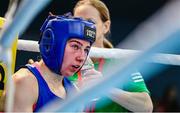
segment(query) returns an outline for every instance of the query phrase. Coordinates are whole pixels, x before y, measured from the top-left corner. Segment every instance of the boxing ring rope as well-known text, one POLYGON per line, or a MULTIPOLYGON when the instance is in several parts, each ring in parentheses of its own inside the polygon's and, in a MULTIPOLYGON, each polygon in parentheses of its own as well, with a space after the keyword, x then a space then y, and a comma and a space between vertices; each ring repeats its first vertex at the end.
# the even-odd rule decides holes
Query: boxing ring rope
MULTIPOLYGON (((28 15, 31 15, 30 19, 26 19, 28 18, 23 19, 24 17, 25 16, 20 15, 16 17, 18 18, 21 17, 19 20, 19 21, 16 19, 14 19, 13 24, 14 22, 14 26, 11 23, 9 30, 7 29, 4 34, 0 40, 0 53, 2 56, 0 57, 4 58, 3 48, 8 48, 12 44, 13 38, 11 37, 15 37, 15 36, 17 32, 21 33, 25 28, 26 26, 27 28, 27 22, 28 24, 30 20, 34 15, 32 12, 28 15), (20 27, 17 27, 18 25, 20 27), (14 27, 15 25, 16 27, 14 27), (24 27, 21 27, 22 26, 24 27)), ((130 57, 128 56, 135 55, 135 57, 133 57, 133 59, 141 54, 141 51, 130 50, 112 49, 115 53, 115 54, 119 54, 115 57, 114 53, 112 54, 111 55, 107 52, 108 50, 101 50, 106 54, 105 56, 101 56, 102 55, 96 54, 100 52, 97 52, 95 55, 95 51, 102 51, 100 50, 102 49, 92 48, 92 53, 91 51, 90 56, 93 56, 98 55, 102 57, 107 58, 105 57, 109 58, 110 56, 114 58, 117 58, 118 55, 118 58, 125 58, 125 56, 130 57), (108 54, 108 57, 107 55, 108 54)), ((157 55, 153 56, 152 61, 153 62, 165 64, 175 65, 179 65, 180 64, 176 62, 179 62, 179 55, 165 54, 155 54, 157 55), (171 58, 175 61, 167 61, 167 59, 171 59, 171 58)), ((120 74, 122 77, 120 81, 123 83, 122 79, 125 80, 125 76, 123 75, 127 75, 130 71, 128 70, 124 71, 122 70, 126 68, 121 68, 121 69, 113 73, 113 76, 110 77, 115 77, 115 74, 120 73, 120 74)), ((32 7, 37 5, 39 1, 36 1, 32 2, 32 0, 28 0, 30 1, 27 6, 28 9, 29 7, 31 11, 33 8, 32 7), (34 5, 30 4, 33 3, 34 3, 34 5)), ((102 85, 103 85, 103 81, 101 82, 97 85, 101 87, 98 88, 102 88, 101 92, 102 91, 105 90, 102 85)), ((75 104, 72 101, 68 100, 65 104, 67 105, 63 106, 66 108, 69 103, 67 102, 71 102, 71 104, 75 104)), ((22 48, 20 46, 21 41, 19 39, 18 42, 18 47, 20 51, 22 48)), ((142 56, 136 59, 134 60, 138 60, 134 63, 137 63, 137 61, 141 61, 141 59, 140 58, 147 56, 147 55, 142 56)), ((105 78, 106 80, 103 80, 108 82, 107 80, 112 81, 113 81, 113 78, 107 77, 109 78, 105 78)), ((93 94, 89 92, 89 90, 83 94, 80 94, 84 96, 86 94, 93 94)), ((21 9, 22 13, 23 11, 24 13, 23 15, 29 16, 25 14, 26 12, 27 14, 27 10, 23 10, 21 9)), ((38 10, 37 12, 38 12, 40 8, 41 10, 42 8, 43 7, 39 7, 39 9, 34 9, 34 10, 38 10)), ((39 50, 36 51, 37 48, 33 48, 33 51, 36 52, 39 50)), ((35 44, 31 44, 33 45, 31 48, 38 43, 36 41, 35 44)), ((134 64, 130 66, 138 66, 134 64)), ((10 89, 13 86, 9 86, 10 89)), ((11 96, 13 96, 13 93, 11 93, 11 96)), ((28 46, 24 44, 23 46, 28 46)), ((97 87, 93 87, 97 89, 98 87, 97 87)), ((126 67, 127 66, 124 66, 128 69, 130 69, 126 67)), ((81 99, 82 97, 81 98, 77 98, 77 99, 81 99)), ((10 111, 12 110, 8 110, 6 111, 10 111)), ((8 60, 8 58, 5 59, 8 60)), ((43 3, 45 2, 44 0, 43 3)), ((117 78, 119 79, 118 76, 117 78)), ((40 2, 42 2, 41 0, 40 2)), ((33 41, 32 43, 34 43, 33 41)), ((23 50, 25 50, 24 48, 23 50)), ((112 53, 112 51, 110 52, 112 53)), ((112 74, 111 72, 110 74, 112 74)), ((10 82, 12 82, 11 80, 10 82)), ((76 105, 78 105, 77 103, 76 105)), ((24 42, 25 44, 25 41, 24 42)), ((8 52, 7 53, 8 55, 8 52)))
POLYGON ((10 59, 12 55, 9 53, 11 52, 10 48, 12 44, 16 37, 17 33, 22 34, 22 33, 32 20, 35 16, 39 12, 51 1, 49 0, 25 0, 23 1, 22 1, 13 19, 12 18, 14 12, 15 12, 17 4, 17 1, 14 1, 14 2, 10 8, 10 9, 6 14, 7 22, 5 22, 5 25, 1 31, 0 36, 0 61, 2 58, 4 62, 5 61, 6 64, 8 69, 7 82, 6 86, 8 87, 8 90, 5 109, 6 112, 11 112, 13 108, 14 89, 14 87, 11 75, 12 75, 11 70, 11 61, 10 59))
MULTIPOLYGON (((148 49, 149 50, 144 51, 138 55, 121 64, 120 61, 115 63, 116 64, 112 63, 109 65, 111 66, 105 67, 105 71, 103 74, 104 77, 95 82, 91 83, 86 89, 84 89, 78 93, 71 93, 71 94, 67 100, 62 103, 62 102, 55 101, 44 107, 43 107, 42 111, 47 112, 47 111, 62 112, 69 112, 76 111, 80 107, 83 105, 87 104, 91 100, 95 98, 101 97, 107 95, 108 95, 108 90, 109 92, 112 87, 116 87, 118 84, 118 88, 123 88, 119 85, 125 84, 128 80, 128 75, 131 75, 133 71, 134 68, 133 67, 140 69, 144 69, 150 73, 152 74, 155 71, 153 70, 157 71, 157 69, 153 69, 148 67, 150 66, 143 65, 147 58, 148 60, 153 55, 155 51, 164 49, 165 48, 173 49, 173 47, 166 47, 166 44, 172 43, 175 45, 179 45, 179 42, 175 40, 179 39, 180 38, 176 36, 179 35, 180 35, 180 32, 177 32, 177 35, 169 36, 171 37, 166 37, 166 40, 162 40, 161 42, 157 43, 148 49)), ((146 80, 150 78, 150 77, 152 77, 147 74, 146 74, 142 77, 146 80)))
MULTIPOLYGON (((149 29, 146 29, 145 36, 143 35, 139 36, 140 37, 136 40, 139 41, 143 42, 145 38, 148 38, 146 36, 149 36, 147 43, 142 43, 137 46, 141 47, 146 47, 145 51, 142 51, 139 55, 135 54, 135 57, 133 57, 123 64, 123 66, 111 64, 111 67, 107 68, 108 71, 105 72, 104 78, 97 82, 97 84, 91 84, 93 85, 83 92, 81 92, 76 95, 74 94, 64 102, 63 103, 59 102, 43 107, 45 108, 41 111, 52 111, 50 110, 59 111, 67 111, 71 112, 76 110, 79 106, 83 105, 88 102, 93 98, 96 98, 96 96, 103 96, 109 90, 114 86, 115 86, 119 83, 124 84, 127 80, 127 75, 130 75, 132 72, 132 68, 129 67, 134 67, 144 69, 150 73, 152 74, 153 70, 147 66, 142 65, 147 59, 155 61, 155 59, 160 57, 159 62, 164 62, 161 60, 161 56, 157 55, 156 58, 153 58, 148 58, 151 57, 156 53, 156 51, 167 49, 169 49, 174 50, 173 46, 166 46, 169 44, 173 44, 176 46, 180 45, 179 44, 179 40, 180 32, 178 31, 180 27, 179 23, 175 24, 175 22, 180 22, 179 21, 180 14, 177 14, 177 9, 179 9, 180 7, 179 6, 180 2, 178 0, 172 1, 171 1, 164 9, 159 12, 160 15, 160 13, 162 14, 158 17, 157 15, 153 18, 157 18, 158 19, 149 19, 148 24, 144 22, 144 26, 148 27, 148 26, 153 24, 153 28, 156 28, 154 29, 150 29, 150 31, 148 32, 149 29), (153 21, 155 21, 159 19, 161 25, 168 23, 167 28, 169 24, 170 29, 166 29, 165 26, 161 26, 161 28, 159 28, 158 23, 154 24, 153 21), (168 10, 170 7, 170 13, 168 10), (151 35, 151 34, 153 30, 153 35, 151 35), (162 18, 164 17, 164 14, 166 18, 162 18), (175 18, 170 18, 172 16, 175 18), (162 35, 159 34, 162 33, 162 35)), ((146 75, 145 74, 144 79, 148 79, 150 77, 146 75)), ((137 45, 132 42, 133 41, 127 41, 132 44, 130 45, 137 45)), ((140 34, 145 31, 143 30, 141 31, 143 32, 139 31, 139 35, 140 34)), ((133 38, 134 34, 129 37, 133 38)), ((179 56, 176 58, 179 59, 179 56)), ((164 54, 162 56, 165 57, 164 54)))
POLYGON ((176 12, 179 10, 180 10, 180 1, 178 0, 172 0, 167 3, 162 7, 154 14, 151 16, 146 20, 138 25, 135 30, 134 30, 129 34, 128 35, 123 42, 124 43, 120 43, 118 47, 121 48, 135 49, 138 50, 143 48, 144 49, 145 49, 152 44, 156 43, 157 41, 163 39, 161 38, 166 37, 170 35, 175 32, 175 31, 180 30, 180 14, 176 12), (149 42, 151 43, 148 43, 149 42))
MULTIPOLYGON (((14 100, 12 94, 14 94, 14 86, 13 81, 11 77, 12 73, 10 72, 12 72, 11 67, 12 60, 11 58, 12 54, 11 53, 11 49, 9 47, 5 47, 4 56, 3 61, 6 63, 8 71, 7 74, 7 82, 5 87, 10 87, 8 92, 7 95, 6 93, 7 97, 5 104, 5 106, 6 104, 5 109, 7 112, 12 111, 13 106, 12 101, 14 100)), ((0 33, 1 37, 2 35, 6 30, 9 25, 12 21, 13 20, 13 16, 15 13, 16 8, 17 10, 18 0, 13 0, 15 1, 10 0, 8 8, 8 10, 5 15, 6 20, 5 24, 0 33)), ((4 48, 0 46, 1 49, 2 49, 4 48)), ((0 50, 1 51, 3 50, 0 50)))
MULTIPOLYGON (((104 58, 121 59, 128 59, 136 56, 143 52, 142 51, 134 50, 124 49, 120 49, 114 48, 110 49, 100 48, 92 47, 90 51, 90 57, 104 58)), ((151 59, 151 61, 146 61, 149 62, 158 63, 162 64, 171 65, 176 65, 180 66, 180 55, 172 54, 166 54, 158 53, 154 55, 153 55, 151 59)), ((18 42, 18 46, 17 49, 20 50, 32 52, 39 52, 39 46, 37 41, 25 40, 20 40, 19 38, 18 42)))

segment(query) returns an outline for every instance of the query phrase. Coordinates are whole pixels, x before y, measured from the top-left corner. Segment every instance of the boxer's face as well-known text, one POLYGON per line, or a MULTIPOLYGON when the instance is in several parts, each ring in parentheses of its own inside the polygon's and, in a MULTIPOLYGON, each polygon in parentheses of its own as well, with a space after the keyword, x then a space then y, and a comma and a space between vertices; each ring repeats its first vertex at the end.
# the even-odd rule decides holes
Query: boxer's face
POLYGON ((72 38, 74 39, 71 39, 67 42, 64 55, 63 62, 61 70, 61 74, 64 76, 68 76, 72 75, 80 69, 84 63, 86 59, 90 49, 90 42, 78 39, 72 38))

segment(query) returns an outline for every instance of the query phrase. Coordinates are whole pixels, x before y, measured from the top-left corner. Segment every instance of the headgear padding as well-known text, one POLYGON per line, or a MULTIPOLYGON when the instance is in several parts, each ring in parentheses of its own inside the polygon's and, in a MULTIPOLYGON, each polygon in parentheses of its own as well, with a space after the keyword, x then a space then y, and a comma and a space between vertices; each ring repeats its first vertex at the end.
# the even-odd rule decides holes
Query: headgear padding
POLYGON ((58 74, 61 74, 61 68, 63 61, 64 53, 67 41, 72 38, 75 38, 84 40, 90 42, 90 46, 91 45, 94 43, 96 36, 96 31, 94 23, 84 20, 81 18, 77 18, 62 16, 49 16, 44 23, 41 28, 42 36, 39 42, 40 45, 39 46, 41 55, 43 60, 49 69, 54 72, 58 74))

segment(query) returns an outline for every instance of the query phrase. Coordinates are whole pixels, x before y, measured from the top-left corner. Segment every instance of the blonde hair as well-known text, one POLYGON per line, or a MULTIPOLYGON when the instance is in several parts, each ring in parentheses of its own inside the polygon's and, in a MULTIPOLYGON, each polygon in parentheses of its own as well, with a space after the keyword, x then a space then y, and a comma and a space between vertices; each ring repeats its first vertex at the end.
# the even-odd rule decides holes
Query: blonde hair
POLYGON ((105 48, 113 48, 113 46, 110 41, 105 38, 103 40, 103 44, 105 48))
MULTIPOLYGON (((92 6, 97 9, 100 15, 101 20, 104 22, 109 21, 107 20, 111 21, 110 18, 110 14, 108 9, 106 5, 100 0, 79 0, 76 4, 74 8, 74 11, 75 13, 75 9, 80 6, 83 5, 87 4, 92 6)), ((104 47, 110 48, 114 47, 113 46, 110 41, 109 41, 105 38, 108 38, 110 34, 110 28, 109 30, 105 35, 105 37, 103 41, 104 47)))

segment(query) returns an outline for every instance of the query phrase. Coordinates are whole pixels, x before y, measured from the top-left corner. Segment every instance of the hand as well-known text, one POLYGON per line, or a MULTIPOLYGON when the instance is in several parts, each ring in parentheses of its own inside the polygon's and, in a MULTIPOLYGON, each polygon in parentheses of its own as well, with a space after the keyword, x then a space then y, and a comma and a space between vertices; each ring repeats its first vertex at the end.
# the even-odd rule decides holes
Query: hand
POLYGON ((87 88, 93 84, 96 84, 100 79, 101 81, 102 76, 103 77, 101 72, 97 71, 93 68, 89 69, 83 70, 81 70, 82 75, 82 79, 77 81, 77 84, 76 84, 79 89, 82 90, 86 88, 87 88))

